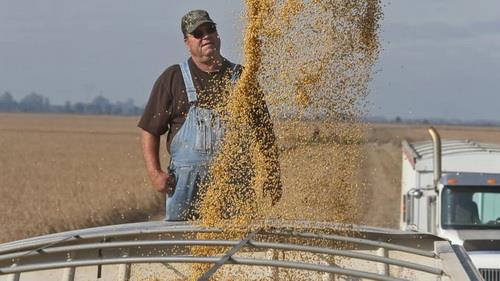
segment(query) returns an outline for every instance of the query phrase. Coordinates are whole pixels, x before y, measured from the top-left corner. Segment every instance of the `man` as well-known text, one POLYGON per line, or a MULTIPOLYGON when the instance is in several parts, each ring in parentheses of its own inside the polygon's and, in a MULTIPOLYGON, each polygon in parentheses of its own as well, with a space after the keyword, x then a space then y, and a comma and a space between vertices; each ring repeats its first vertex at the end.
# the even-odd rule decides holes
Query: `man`
MULTIPOLYGON (((221 42, 214 22, 205 10, 193 10, 182 17, 181 26, 185 44, 191 56, 185 63, 169 67, 156 81, 142 117, 138 125, 142 129, 141 136, 143 153, 148 174, 154 188, 158 191, 167 194, 166 220, 184 220, 199 217, 195 206, 198 200, 198 185, 205 179, 210 162, 217 152, 218 145, 224 134, 224 128, 216 109, 223 105, 227 93, 227 81, 236 81, 241 71, 241 66, 231 63, 220 54, 221 42), (165 172, 160 165, 159 150, 160 136, 167 133, 167 149, 172 157, 169 172, 165 172)), ((267 109, 262 101, 263 110, 256 110, 266 115, 254 117, 271 132, 272 138, 265 141, 264 148, 275 150, 272 127, 267 109)), ((281 187, 278 183, 274 188, 278 191, 272 193, 273 201, 277 201, 281 195, 281 187)), ((278 168, 273 170, 274 178, 280 172, 278 168)), ((273 161, 277 162, 277 156, 273 161)))

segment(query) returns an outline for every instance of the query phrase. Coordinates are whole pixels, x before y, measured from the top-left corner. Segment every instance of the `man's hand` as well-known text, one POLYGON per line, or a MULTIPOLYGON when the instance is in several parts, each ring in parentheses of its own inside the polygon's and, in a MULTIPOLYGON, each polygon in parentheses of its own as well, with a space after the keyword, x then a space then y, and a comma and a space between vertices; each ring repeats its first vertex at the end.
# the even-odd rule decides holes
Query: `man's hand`
POLYGON ((271 199, 271 205, 274 206, 279 202, 282 196, 283 191, 282 188, 282 184, 279 177, 279 174, 271 175, 266 181, 264 184, 263 189, 263 195, 266 197, 271 199))
POLYGON ((174 175, 172 174, 168 174, 162 171, 161 171, 151 176, 151 178, 152 184, 156 191, 163 193, 168 193, 172 192, 175 187, 176 183, 176 180, 174 175))
POLYGON ((160 136, 154 135, 145 130, 141 130, 141 140, 142 144, 143 154, 148 175, 151 181, 153 186, 158 192, 167 193, 171 193, 175 187, 176 181, 174 174, 168 174, 163 171, 161 167, 159 156, 159 152, 160 136))

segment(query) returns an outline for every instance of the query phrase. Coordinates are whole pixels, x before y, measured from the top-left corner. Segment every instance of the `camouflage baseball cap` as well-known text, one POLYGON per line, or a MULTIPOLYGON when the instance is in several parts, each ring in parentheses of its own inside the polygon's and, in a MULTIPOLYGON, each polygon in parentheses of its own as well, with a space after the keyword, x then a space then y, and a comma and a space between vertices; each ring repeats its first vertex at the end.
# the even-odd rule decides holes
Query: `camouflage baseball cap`
POLYGON ((181 29, 184 35, 186 35, 193 32, 197 28, 203 24, 207 23, 211 23, 215 24, 211 18, 210 17, 207 11, 203 10, 193 10, 191 11, 190 11, 182 17, 181 24, 181 29))

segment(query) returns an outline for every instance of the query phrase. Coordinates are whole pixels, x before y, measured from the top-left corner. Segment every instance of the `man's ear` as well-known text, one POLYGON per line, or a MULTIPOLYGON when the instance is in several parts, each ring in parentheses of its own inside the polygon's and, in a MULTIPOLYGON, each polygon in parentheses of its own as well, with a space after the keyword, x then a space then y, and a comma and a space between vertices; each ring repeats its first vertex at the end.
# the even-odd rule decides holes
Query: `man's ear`
POLYGON ((189 49, 188 42, 188 36, 184 36, 184 42, 187 48, 189 49))

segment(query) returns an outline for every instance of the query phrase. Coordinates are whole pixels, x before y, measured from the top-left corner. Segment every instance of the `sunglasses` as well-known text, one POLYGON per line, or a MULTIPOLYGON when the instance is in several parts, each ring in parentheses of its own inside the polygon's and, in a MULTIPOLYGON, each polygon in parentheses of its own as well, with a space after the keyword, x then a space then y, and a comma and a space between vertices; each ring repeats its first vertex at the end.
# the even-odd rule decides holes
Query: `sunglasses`
POLYGON ((216 26, 215 24, 206 25, 206 28, 198 28, 190 34, 194 37, 194 38, 199 39, 203 38, 205 35, 209 35, 217 31, 216 26))

